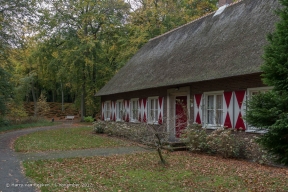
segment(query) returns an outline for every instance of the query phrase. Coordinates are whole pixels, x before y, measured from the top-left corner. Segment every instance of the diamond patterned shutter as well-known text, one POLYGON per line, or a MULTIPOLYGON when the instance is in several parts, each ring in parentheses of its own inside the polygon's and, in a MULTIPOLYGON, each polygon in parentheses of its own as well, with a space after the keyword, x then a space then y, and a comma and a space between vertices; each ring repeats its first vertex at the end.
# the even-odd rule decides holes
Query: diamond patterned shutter
POLYGON ((197 124, 202 124, 202 115, 203 117, 202 110, 202 99, 203 95, 201 94, 195 94, 194 97, 194 122, 199 123, 197 124))
POLYGON ((142 118, 142 122, 145 122, 146 124, 147 120, 147 98, 143 98, 142 101, 143 101, 142 114, 143 114, 142 118))
POLYGON ((224 123, 223 121, 224 126, 229 127, 227 128, 232 128, 233 126, 232 119, 233 121, 233 92, 224 92, 223 103, 223 111, 224 123))
POLYGON ((246 97, 246 91, 244 90, 240 90, 242 91, 235 91, 235 97, 234 108, 235 112, 234 115, 234 119, 235 125, 233 126, 237 129, 243 128, 245 131, 246 127, 243 117, 245 113, 246 105, 245 107, 246 97))
POLYGON ((158 100, 158 124, 162 124, 163 122, 163 105, 164 97, 159 97, 158 100))

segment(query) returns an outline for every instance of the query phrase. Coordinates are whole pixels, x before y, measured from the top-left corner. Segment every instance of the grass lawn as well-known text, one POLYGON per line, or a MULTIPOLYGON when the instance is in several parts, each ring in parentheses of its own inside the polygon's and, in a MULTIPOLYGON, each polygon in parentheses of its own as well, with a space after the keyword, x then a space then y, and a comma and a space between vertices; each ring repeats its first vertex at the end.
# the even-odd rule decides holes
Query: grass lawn
POLYGON ((49 126, 57 125, 57 123, 53 122, 48 122, 44 121, 46 122, 30 123, 26 124, 12 125, 8 126, 0 127, 0 133, 5 132, 17 130, 21 129, 30 128, 36 127, 49 126))
POLYGON ((14 145, 15 151, 20 152, 31 152, 42 151, 61 150, 84 149, 106 147, 115 147, 128 146, 132 144, 122 140, 108 137, 100 136, 92 133, 92 127, 79 127, 77 128, 67 128, 52 130, 42 131, 36 132, 26 135, 20 137, 16 140, 14 145))
POLYGON ((31 177, 36 183, 43 184, 47 184, 47 186, 41 188, 41 191, 133 191, 137 192, 140 191, 161 191, 165 192, 169 191, 173 192, 178 191, 234 191, 288 191, 288 169, 267 167, 252 163, 242 161, 227 159, 205 155, 193 154, 186 152, 165 153, 166 160, 170 163, 166 166, 163 166, 158 163, 158 158, 156 153, 152 152, 150 153, 141 153, 129 155, 119 155, 104 157, 94 157, 52 160, 24 161, 24 165, 27 176, 31 177))

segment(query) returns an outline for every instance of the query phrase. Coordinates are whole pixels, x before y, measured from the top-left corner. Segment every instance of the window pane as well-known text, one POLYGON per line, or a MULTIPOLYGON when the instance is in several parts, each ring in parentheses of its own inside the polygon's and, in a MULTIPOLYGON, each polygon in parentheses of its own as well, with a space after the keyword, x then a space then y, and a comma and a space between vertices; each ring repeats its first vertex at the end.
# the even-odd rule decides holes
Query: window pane
POLYGON ((221 95, 217 95, 216 98, 216 109, 222 109, 223 107, 222 108, 223 96, 221 95))
POLYGON ((213 109, 214 107, 214 95, 208 95, 207 100, 207 109, 213 109))
POLYGON ((212 110, 207 110, 207 123, 210 124, 214 124, 214 111, 212 110))
POLYGON ((216 122, 215 123, 219 125, 219 124, 221 125, 224 123, 222 121, 223 117, 222 119, 223 115, 223 111, 221 110, 216 110, 216 114, 215 119, 216 122))

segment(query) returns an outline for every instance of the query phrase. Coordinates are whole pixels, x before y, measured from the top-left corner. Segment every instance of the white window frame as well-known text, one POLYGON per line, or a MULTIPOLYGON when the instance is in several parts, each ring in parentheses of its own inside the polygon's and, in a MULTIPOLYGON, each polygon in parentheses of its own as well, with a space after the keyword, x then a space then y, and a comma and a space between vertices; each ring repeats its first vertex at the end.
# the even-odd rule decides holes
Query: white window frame
POLYGON ((223 121, 224 123, 223 114, 224 114, 223 111, 224 104, 223 101, 224 95, 224 91, 217 91, 213 92, 205 92, 203 95, 204 103, 203 114, 204 126, 206 128, 212 129, 216 129, 220 127, 223 127, 223 121), (213 114, 214 118, 212 125, 211 123, 208 123, 208 110, 213 110, 213 114), (218 125, 215 119, 215 114, 218 112, 216 111, 220 111, 220 113, 222 113, 221 117, 221 121, 218 125), (213 96, 213 107, 214 108, 208 109, 208 98, 209 96, 213 96), (216 99, 217 101, 217 96, 221 95, 221 108, 217 109, 217 104, 216 99))
MULTIPOLYGON (((274 88, 272 87, 257 87, 255 88, 248 88, 247 91, 248 95, 247 96, 247 100, 251 99, 253 97, 253 93, 264 93, 272 90, 274 88)), ((250 124, 246 124, 246 128, 245 132, 258 133, 265 133, 268 131, 264 129, 262 130, 260 130, 255 127, 251 126, 248 125, 250 124)), ((246 107, 246 111, 248 108, 249 107, 246 107)))
POLYGON ((123 117, 125 114, 124 100, 123 99, 121 100, 117 100, 116 103, 116 121, 124 121, 123 118, 123 117))
POLYGON ((157 96, 153 97, 148 97, 148 111, 147 109, 148 124, 158 124, 158 113, 159 97, 155 97, 157 96), (153 110, 151 107, 151 101, 153 101, 153 110), (151 110, 153 114, 151 116, 151 110))
POLYGON ((111 101, 105 101, 104 106, 104 120, 106 121, 110 121, 111 111, 112 113, 111 105, 111 101))
POLYGON ((140 108, 139 110, 139 98, 132 98, 130 101, 130 122, 138 122, 139 112, 140 108), (136 109, 135 107, 136 104, 136 109))

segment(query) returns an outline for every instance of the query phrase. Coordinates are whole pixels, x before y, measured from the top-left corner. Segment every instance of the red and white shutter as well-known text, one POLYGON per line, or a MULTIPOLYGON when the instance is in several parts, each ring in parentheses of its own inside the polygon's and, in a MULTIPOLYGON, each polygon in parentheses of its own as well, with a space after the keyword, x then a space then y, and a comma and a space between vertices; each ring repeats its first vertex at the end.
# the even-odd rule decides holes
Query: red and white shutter
POLYGON ((246 104, 245 106, 246 98, 246 91, 244 90, 240 90, 242 91, 235 91, 235 96, 234 109, 235 111, 234 115, 234 119, 235 125, 234 123, 234 128, 238 129, 243 128, 241 129, 246 129, 246 126, 243 117, 245 114, 246 104))
POLYGON ((147 98, 143 98, 142 100, 142 104, 141 111, 143 116, 142 117, 142 122, 147 122, 147 98))
POLYGON ((164 97, 159 97, 158 100, 158 124, 162 124, 163 122, 163 107, 164 97))
POLYGON ((223 97, 223 116, 224 120, 223 124, 228 128, 233 128, 233 92, 224 92, 223 97))
POLYGON ((125 117, 125 121, 128 122, 129 122, 130 107, 130 101, 128 100, 124 100, 125 111, 126 111, 125 117))
POLYGON ((105 119, 104 114, 105 109, 104 104, 104 102, 102 102, 102 112, 101 110, 102 114, 101 115, 101 119, 104 120, 105 119))
POLYGON ((194 122, 199 123, 197 124, 202 124, 202 99, 203 95, 201 94, 195 94, 194 97, 194 122))

